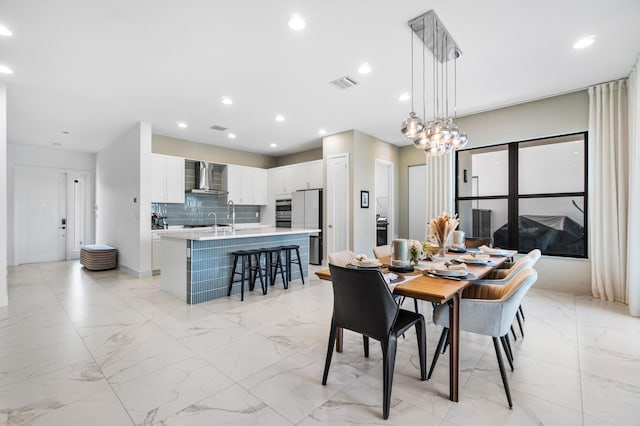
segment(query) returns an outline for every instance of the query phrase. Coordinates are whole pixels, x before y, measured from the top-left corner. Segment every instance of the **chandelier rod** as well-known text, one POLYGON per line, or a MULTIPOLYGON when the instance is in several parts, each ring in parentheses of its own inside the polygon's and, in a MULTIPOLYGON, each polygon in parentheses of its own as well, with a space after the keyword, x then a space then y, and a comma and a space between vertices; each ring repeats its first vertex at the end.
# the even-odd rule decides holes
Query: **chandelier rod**
POLYGON ((410 35, 411 39, 411 103, 412 107, 411 110, 415 112, 414 101, 414 58, 413 56, 414 48, 413 44, 414 34, 413 24, 410 23, 411 30, 412 30, 410 35))
MULTIPOLYGON (((423 37, 422 62, 422 87, 423 91, 422 95, 423 101, 423 117, 426 123, 427 118, 426 113, 426 79, 425 74, 426 76, 425 67, 425 53, 426 47, 424 37, 424 30, 423 33, 423 37)), ((423 20, 423 26, 425 25, 424 21, 424 17, 423 20)))

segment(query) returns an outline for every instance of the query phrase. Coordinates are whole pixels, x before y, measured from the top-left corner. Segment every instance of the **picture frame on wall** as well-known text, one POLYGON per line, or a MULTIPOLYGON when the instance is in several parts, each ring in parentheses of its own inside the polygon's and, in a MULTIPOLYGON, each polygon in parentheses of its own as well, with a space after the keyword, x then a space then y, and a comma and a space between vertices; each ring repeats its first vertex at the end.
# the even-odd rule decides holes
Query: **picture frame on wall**
POLYGON ((361 191, 361 208, 369 208, 369 191, 361 191))

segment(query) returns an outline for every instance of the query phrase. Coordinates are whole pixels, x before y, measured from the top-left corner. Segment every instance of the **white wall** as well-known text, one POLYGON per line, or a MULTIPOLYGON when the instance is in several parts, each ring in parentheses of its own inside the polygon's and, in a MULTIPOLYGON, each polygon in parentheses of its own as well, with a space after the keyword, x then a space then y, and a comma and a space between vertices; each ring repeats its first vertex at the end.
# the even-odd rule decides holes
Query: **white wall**
POLYGON ((113 245, 119 252, 119 266, 136 276, 151 276, 151 232, 149 228, 151 195, 151 125, 141 122, 98 152, 96 160, 96 243, 113 245))
MULTIPOLYGON (((353 159, 351 160, 353 167, 353 175, 352 186, 353 192, 352 203, 353 219, 352 223, 353 251, 371 256, 372 248, 376 246, 376 210, 375 205, 376 183, 375 175, 376 159, 387 161, 394 165, 394 175, 398 167, 398 148, 395 146, 358 131, 354 131, 353 159), (369 191, 369 208, 361 208, 360 195, 362 190, 369 191)), ((390 228, 395 230, 395 216, 390 228)), ((395 187, 397 185, 397 174, 394 178, 395 187)), ((393 199, 394 207, 397 203, 393 199)))
MULTIPOLYGON (((91 199, 89 203, 92 207, 95 203, 95 194, 93 182, 95 182, 95 167, 96 155, 91 153, 68 151, 60 149, 11 144, 7 144, 7 162, 8 174, 7 178, 8 198, 7 202, 8 228, 7 240, 8 244, 8 265, 15 265, 14 250, 14 178, 16 166, 40 167, 58 169, 68 171, 83 171, 89 174, 91 199)), ((93 243, 95 239, 94 218, 93 210, 90 208, 85 240, 87 244, 93 243)))
POLYGON ((7 278, 7 248, 8 244, 7 231, 7 213, 8 209, 7 196, 7 152, 6 91, 6 85, 0 82, 0 154, 0 192, 0 306, 6 306, 8 303, 7 278))

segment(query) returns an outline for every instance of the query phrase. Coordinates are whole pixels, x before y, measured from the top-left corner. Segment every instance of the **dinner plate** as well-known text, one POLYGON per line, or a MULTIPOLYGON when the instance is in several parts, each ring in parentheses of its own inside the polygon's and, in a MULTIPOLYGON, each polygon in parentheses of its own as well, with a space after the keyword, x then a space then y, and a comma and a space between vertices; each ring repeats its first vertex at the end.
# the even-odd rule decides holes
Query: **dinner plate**
POLYGON ((350 265, 356 266, 362 268, 377 268, 381 266, 382 266, 382 264, 379 260, 375 259, 367 259, 369 260, 361 261, 353 260, 350 265))
POLYGON ((468 272, 468 271, 460 269, 454 269, 452 270, 448 269, 444 270, 440 269, 432 269, 428 270, 428 272, 434 275, 453 277, 457 277, 458 278, 467 276, 468 272))
POLYGON ((484 265, 490 263, 490 259, 488 255, 478 255, 474 256, 470 255, 466 255, 458 258, 461 261, 468 264, 480 264, 484 265))
POLYGON ((480 249, 481 252, 488 255, 492 256, 501 257, 505 257, 509 256, 509 252, 506 251, 501 249, 491 248, 487 248, 489 249, 480 249))
POLYGON ((463 260, 461 261, 468 265, 488 265, 493 263, 489 260, 481 260, 478 259, 474 260, 463 260))
POLYGON ((492 255, 490 256, 503 257, 507 257, 509 256, 509 252, 505 251, 498 251, 494 252, 486 253, 492 255))

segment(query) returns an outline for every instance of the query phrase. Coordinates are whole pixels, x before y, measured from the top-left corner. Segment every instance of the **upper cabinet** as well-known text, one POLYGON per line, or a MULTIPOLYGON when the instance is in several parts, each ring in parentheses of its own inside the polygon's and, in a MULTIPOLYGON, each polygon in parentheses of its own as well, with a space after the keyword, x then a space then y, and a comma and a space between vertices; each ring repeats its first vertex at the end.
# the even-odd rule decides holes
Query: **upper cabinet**
POLYGON ((228 165, 223 173, 223 186, 228 192, 228 200, 232 200, 237 205, 267 205, 267 170, 265 169, 244 166, 232 165, 228 165))
POLYGON ((152 202, 163 203, 184 203, 185 199, 185 159, 181 157, 168 156, 157 154, 152 154, 152 202))
POLYGON ((291 193, 298 190, 311 189, 318 189, 323 187, 323 160, 318 160, 269 169, 269 193, 281 198, 289 198, 291 193))

